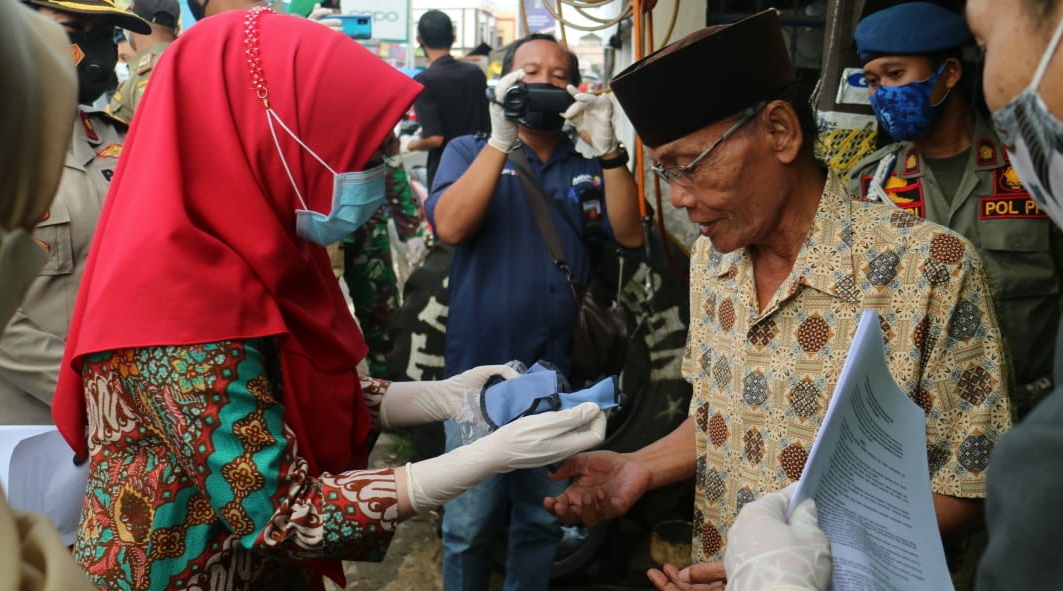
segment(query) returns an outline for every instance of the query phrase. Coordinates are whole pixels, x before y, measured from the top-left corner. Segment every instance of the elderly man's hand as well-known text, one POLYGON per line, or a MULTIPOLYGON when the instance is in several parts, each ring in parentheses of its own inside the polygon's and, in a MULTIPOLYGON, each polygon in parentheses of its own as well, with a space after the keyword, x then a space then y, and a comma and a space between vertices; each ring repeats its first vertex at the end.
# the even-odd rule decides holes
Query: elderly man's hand
POLYGON ((651 474, 648 468, 624 455, 608 451, 596 451, 581 454, 567 460, 549 477, 556 480, 572 479, 570 486, 558 496, 544 499, 544 507, 565 524, 582 524, 587 527, 593 527, 602 521, 623 515, 648 490, 651 480, 651 474))
POLYGON ((726 578, 723 561, 697 564, 681 569, 669 564, 664 565, 662 570, 650 569, 646 574, 657 591, 723 591, 726 586, 726 578))

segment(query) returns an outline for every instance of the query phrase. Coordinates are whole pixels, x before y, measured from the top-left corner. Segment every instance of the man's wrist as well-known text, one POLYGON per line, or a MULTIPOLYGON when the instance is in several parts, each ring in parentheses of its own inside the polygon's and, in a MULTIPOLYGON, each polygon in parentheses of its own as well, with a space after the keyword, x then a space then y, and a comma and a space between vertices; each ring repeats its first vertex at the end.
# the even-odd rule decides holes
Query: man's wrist
POLYGON ((607 170, 617 168, 626 167, 629 160, 629 155, 622 143, 618 143, 615 149, 599 157, 599 162, 603 170, 607 170))

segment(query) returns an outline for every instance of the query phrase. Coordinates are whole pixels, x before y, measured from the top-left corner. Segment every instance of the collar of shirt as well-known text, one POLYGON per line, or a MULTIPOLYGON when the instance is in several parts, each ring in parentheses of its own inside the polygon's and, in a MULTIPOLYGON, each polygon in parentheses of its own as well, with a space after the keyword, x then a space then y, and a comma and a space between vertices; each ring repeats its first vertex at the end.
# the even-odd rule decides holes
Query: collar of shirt
POLYGON ((528 146, 522 142, 520 147, 524 152, 530 162, 536 164, 543 169, 555 163, 564 161, 573 156, 583 158, 576 149, 573 143, 567 136, 563 134, 557 146, 553 151, 547 161, 543 163, 535 152, 528 146))
MULTIPOLYGON (((852 252, 851 217, 852 202, 839 178, 833 172, 828 175, 812 225, 809 236, 799 252, 789 276, 780 287, 762 315, 768 313, 797 292, 797 285, 803 285, 831 296, 849 301, 856 301, 854 265, 852 252)), ((750 273, 751 279, 752 262, 745 247, 725 254, 714 252, 710 257, 710 265, 716 266, 712 271, 717 277, 735 273, 750 273)))

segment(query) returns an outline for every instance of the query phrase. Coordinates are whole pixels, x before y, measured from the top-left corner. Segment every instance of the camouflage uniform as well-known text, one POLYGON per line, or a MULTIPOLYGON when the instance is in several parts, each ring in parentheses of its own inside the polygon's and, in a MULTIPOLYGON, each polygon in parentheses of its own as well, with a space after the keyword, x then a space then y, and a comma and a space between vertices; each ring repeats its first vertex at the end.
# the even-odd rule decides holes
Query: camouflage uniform
POLYGON ((387 358, 393 346, 393 339, 387 325, 398 306, 398 290, 387 226, 388 220, 393 218, 399 238, 403 241, 423 237, 423 216, 411 190, 398 148, 398 140, 393 137, 385 146, 384 160, 387 169, 386 186, 386 203, 359 229, 343 241, 344 277, 369 349, 368 362, 371 376, 387 376, 387 358))

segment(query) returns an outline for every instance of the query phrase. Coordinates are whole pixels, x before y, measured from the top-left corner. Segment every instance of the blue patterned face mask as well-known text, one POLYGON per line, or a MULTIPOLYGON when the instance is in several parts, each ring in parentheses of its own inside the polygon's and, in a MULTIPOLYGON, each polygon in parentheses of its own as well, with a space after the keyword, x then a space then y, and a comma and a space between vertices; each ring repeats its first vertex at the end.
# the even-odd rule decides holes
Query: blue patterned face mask
POLYGON ((274 142, 286 172, 303 208, 296 210, 296 232, 298 236, 323 246, 327 246, 348 236, 366 222, 384 204, 386 170, 383 164, 363 171, 338 173, 333 169, 288 128, 272 109, 267 108, 267 117, 274 142), (334 179, 331 211, 327 215, 309 209, 295 181, 279 143, 273 124, 274 119, 288 134, 314 157, 318 162, 332 173, 334 179))
POLYGON ((876 114, 879 122, 894 139, 900 141, 912 141, 923 137, 929 132, 940 116, 949 92, 936 104, 931 104, 931 93, 938 79, 943 72, 947 62, 943 62, 936 72, 926 79, 898 86, 879 85, 874 93, 870 95, 870 103, 876 114))

